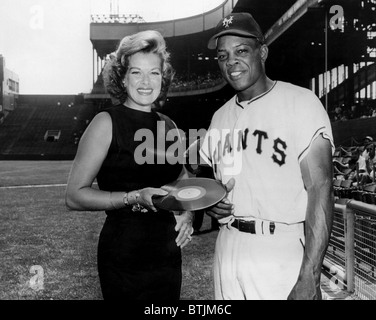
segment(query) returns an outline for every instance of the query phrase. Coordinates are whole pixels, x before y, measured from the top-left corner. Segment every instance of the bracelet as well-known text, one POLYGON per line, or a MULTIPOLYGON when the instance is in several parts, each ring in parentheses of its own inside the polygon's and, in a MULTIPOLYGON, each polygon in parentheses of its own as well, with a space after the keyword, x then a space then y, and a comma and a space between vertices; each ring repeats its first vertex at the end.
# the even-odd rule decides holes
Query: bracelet
POLYGON ((139 200, 140 194, 138 190, 137 190, 135 194, 135 198, 136 204, 139 204, 139 200))
POLYGON ((128 197, 128 203, 129 205, 133 205, 138 204, 138 202, 140 195, 139 191, 138 190, 134 192, 131 192, 129 193, 127 199, 128 197))
POLYGON ((125 192, 123 196, 123 202, 125 205, 126 206, 130 206, 129 200, 128 197, 129 193, 125 192))
POLYGON ((131 198, 132 196, 132 201, 129 201, 129 204, 132 205, 132 211, 135 212, 144 212, 142 213, 148 212, 148 209, 144 208, 141 204, 140 206, 139 200, 140 196, 141 196, 139 190, 134 191, 136 192, 130 194, 131 198))

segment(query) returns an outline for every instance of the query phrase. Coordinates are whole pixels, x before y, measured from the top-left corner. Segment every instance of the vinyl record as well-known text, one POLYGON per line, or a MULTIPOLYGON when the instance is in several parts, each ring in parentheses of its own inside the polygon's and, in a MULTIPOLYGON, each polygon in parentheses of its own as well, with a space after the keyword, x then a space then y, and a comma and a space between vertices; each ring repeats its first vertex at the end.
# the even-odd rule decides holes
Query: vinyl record
POLYGON ((166 185, 169 189, 173 189, 165 196, 153 198, 153 202, 156 207, 161 209, 173 211, 192 211, 204 209, 213 205, 222 200, 226 195, 226 190, 222 184, 214 179, 204 178, 188 178, 166 185))

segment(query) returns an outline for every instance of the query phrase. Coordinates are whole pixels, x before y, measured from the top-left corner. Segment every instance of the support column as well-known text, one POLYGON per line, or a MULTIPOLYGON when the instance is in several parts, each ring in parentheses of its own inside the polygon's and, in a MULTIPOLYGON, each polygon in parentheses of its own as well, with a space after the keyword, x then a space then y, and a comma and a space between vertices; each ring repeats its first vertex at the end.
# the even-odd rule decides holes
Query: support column
POLYGON ((324 84, 325 104, 325 108, 328 113, 328 77, 327 73, 328 69, 328 14, 326 9, 325 11, 325 25, 324 29, 325 35, 325 59, 324 84))
POLYGON ((99 57, 97 54, 97 78, 96 76, 97 80, 100 73, 100 70, 99 65, 100 67, 99 61, 99 57))
POLYGON ((355 84, 354 69, 353 63, 351 60, 350 63, 348 65, 348 74, 347 83, 346 98, 346 106, 349 107, 354 104, 355 98, 355 92, 354 88, 355 84))
POLYGON ((365 83, 365 102, 367 106, 368 100, 368 61, 366 61, 365 64, 365 81, 364 79, 365 83))
POLYGON ((94 88, 95 80, 95 74, 94 76, 95 70, 95 51, 93 46, 92 49, 92 64, 93 62, 92 69, 92 77, 93 75, 92 82, 92 88, 94 88))
POLYGON ((347 284, 347 291, 351 293, 355 291, 355 257, 354 238, 355 222, 354 213, 351 209, 347 208, 345 210, 345 255, 346 259, 345 264, 346 267, 345 280, 347 284))
POLYGON ((336 91, 335 89, 336 94, 335 101, 336 99, 336 104, 340 105, 339 100, 339 87, 340 83, 339 70, 339 66, 337 66, 336 69, 336 74, 337 80, 336 91))
POLYGON ((315 83, 315 92, 318 97, 319 97, 320 93, 319 82, 319 75, 320 74, 316 75, 314 79, 315 83))

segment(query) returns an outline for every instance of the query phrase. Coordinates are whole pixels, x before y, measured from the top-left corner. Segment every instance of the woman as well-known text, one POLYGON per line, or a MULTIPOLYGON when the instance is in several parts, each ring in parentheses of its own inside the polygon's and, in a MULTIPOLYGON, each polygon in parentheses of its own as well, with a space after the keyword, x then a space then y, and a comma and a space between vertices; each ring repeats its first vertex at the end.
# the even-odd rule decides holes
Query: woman
MULTIPOLYGON (((179 178, 183 168, 180 164, 171 165, 166 160, 165 164, 147 163, 141 164, 134 151, 141 142, 135 140, 135 134, 139 129, 148 130, 156 137, 163 123, 165 132, 174 127, 174 123, 167 117, 154 111, 153 106, 165 97, 172 77, 172 70, 163 37, 157 31, 145 31, 123 38, 117 50, 105 67, 103 74, 105 87, 115 105, 96 115, 82 136, 68 181, 66 193, 66 206, 74 210, 105 210, 107 215, 105 223, 101 232, 98 247, 98 270, 102 292, 104 299, 160 299, 179 300, 182 276, 181 267, 181 249, 191 240, 192 226, 192 212, 175 213, 159 210, 153 205, 152 196, 164 196, 168 193, 162 186, 179 178), (97 179, 99 190, 91 185, 97 179)), ((151 148, 155 160, 161 150, 155 147, 151 148)), ((166 151, 169 146, 167 141, 162 151, 166 151)))

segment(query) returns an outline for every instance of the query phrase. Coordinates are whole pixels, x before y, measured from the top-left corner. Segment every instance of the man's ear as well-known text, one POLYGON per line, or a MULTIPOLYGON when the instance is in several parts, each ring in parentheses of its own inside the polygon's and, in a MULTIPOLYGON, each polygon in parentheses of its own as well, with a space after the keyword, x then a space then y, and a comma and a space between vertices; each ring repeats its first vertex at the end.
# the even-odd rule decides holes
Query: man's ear
POLYGON ((268 49, 267 45, 263 44, 262 44, 260 48, 260 53, 262 62, 265 63, 266 59, 267 61, 268 53, 268 49))

